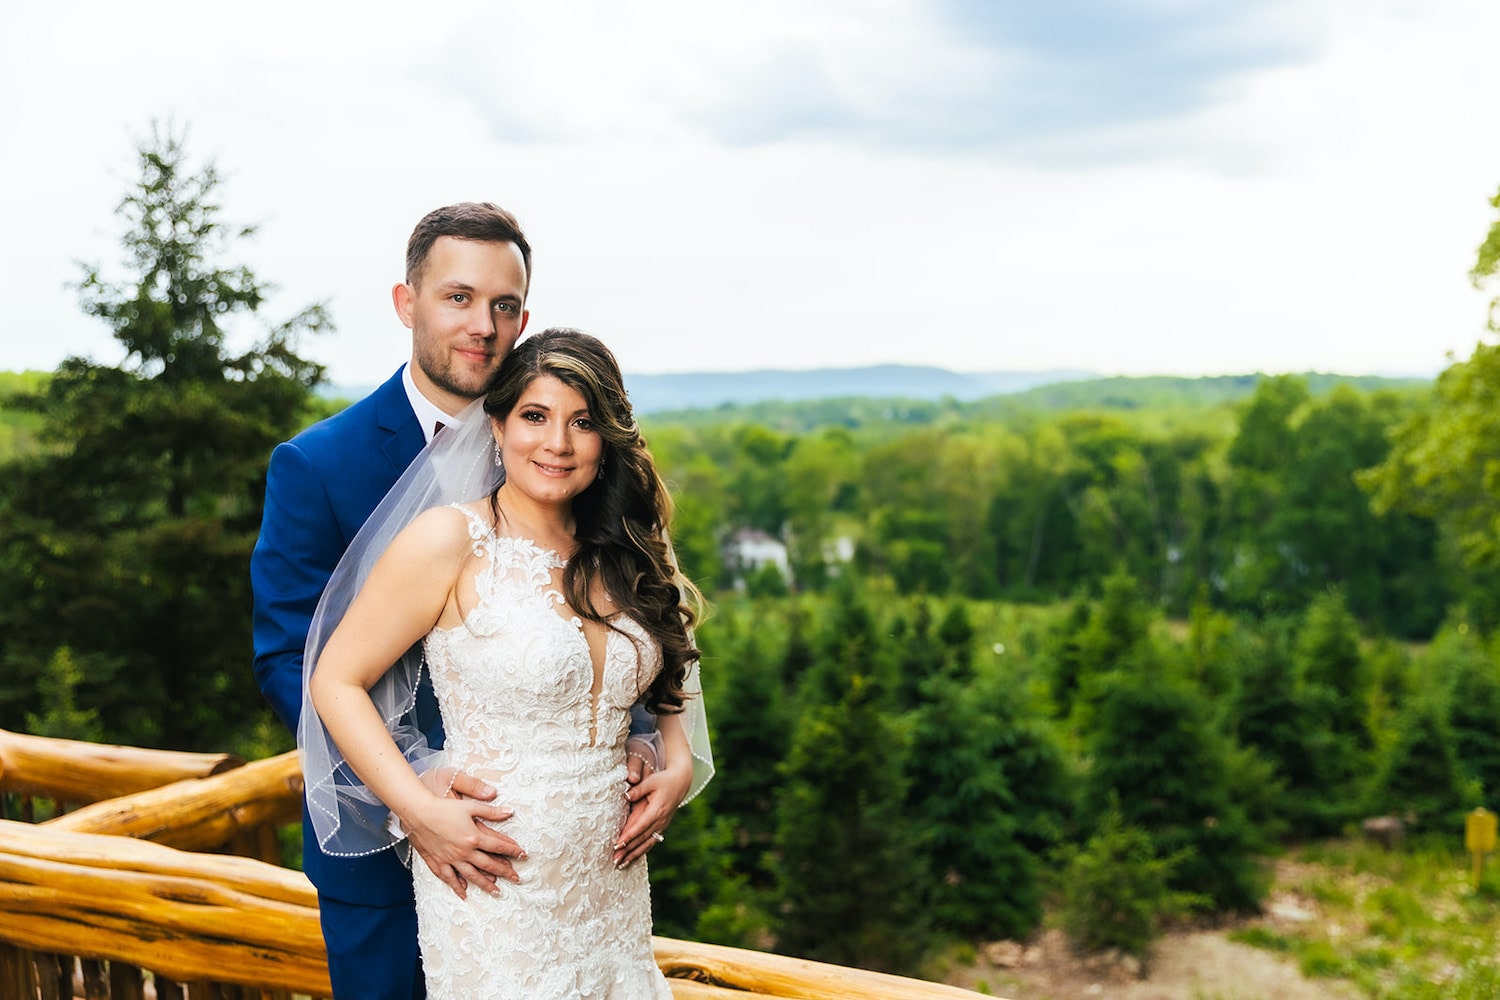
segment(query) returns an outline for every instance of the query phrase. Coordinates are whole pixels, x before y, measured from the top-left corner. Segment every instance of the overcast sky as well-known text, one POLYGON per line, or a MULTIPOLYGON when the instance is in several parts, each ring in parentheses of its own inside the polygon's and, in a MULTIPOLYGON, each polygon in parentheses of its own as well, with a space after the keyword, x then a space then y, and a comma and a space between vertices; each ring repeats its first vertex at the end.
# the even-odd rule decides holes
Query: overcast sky
POLYGON ((1495 101, 1500 3, 1487 0, 799 0, 513 2, 328 4, 277 0, 240 4, 86 2, 5 4, 0 43, 0 213, 7 237, 0 248, 0 370, 51 369, 68 353, 120 361, 109 332, 77 307, 78 259, 119 273, 117 202, 134 173, 133 145, 155 118, 189 128, 189 151, 219 163, 227 218, 262 226, 236 253, 279 289, 265 316, 280 321, 311 301, 328 301, 339 331, 302 344, 343 385, 377 382, 409 354, 409 337, 389 306, 411 226, 430 208, 460 200, 495 200, 518 214, 535 245, 532 326, 575 325, 600 335, 633 373, 909 363, 968 370, 1082 368, 1112 374, 1320 371, 1433 374, 1482 339, 1485 297, 1465 277, 1494 214, 1486 201, 1500 186, 1500 102, 1495 101))

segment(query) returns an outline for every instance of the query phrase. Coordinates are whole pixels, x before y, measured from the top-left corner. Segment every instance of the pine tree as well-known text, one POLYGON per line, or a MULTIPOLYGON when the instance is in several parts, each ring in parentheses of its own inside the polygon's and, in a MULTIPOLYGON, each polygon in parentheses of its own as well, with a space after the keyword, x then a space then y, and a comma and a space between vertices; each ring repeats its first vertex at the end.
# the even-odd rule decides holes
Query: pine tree
MULTIPOLYGON (((1277 749, 1276 763, 1286 784, 1286 814, 1294 832, 1303 835, 1331 835, 1360 810, 1359 789, 1372 764, 1373 738, 1367 721, 1371 688, 1367 667, 1359 648, 1358 626, 1336 591, 1315 598, 1302 617, 1292 651, 1291 703, 1280 720, 1266 720, 1285 734, 1277 749)), ((1286 682, 1278 676, 1269 682, 1277 686, 1286 682)), ((1279 666, 1268 664, 1266 668, 1279 675, 1279 666)))
POLYGON ((729 848, 737 869, 756 887, 765 889, 771 881, 767 857, 775 844, 774 806, 782 783, 778 771, 787 755, 793 720, 788 717, 776 663, 765 655, 753 631, 726 662, 732 664, 713 706, 714 725, 713 742, 715 757, 725 763, 705 791, 715 813, 728 820, 734 833, 729 848))
POLYGON ((1148 640, 1152 612, 1133 578, 1123 571, 1117 571, 1105 580, 1101 597, 1091 606, 1086 624, 1075 636, 1077 690, 1072 707, 1072 723, 1075 731, 1084 732, 1091 729, 1093 714, 1104 685, 1117 674, 1137 672, 1144 667, 1143 657, 1149 659, 1148 640))
POLYGON ((1359 647, 1359 630, 1357 622, 1348 610, 1341 592, 1333 590, 1316 597, 1307 608, 1295 652, 1298 670, 1303 684, 1326 689, 1331 699, 1330 723, 1335 732, 1349 739, 1357 750, 1368 750, 1373 744, 1367 721, 1371 683, 1367 668, 1359 647))
POLYGON ((943 652, 932 635, 932 620, 931 605, 926 598, 917 598, 909 622, 904 615, 899 615, 893 624, 892 631, 896 648, 893 704, 900 710, 915 708, 922 701, 921 688, 928 680, 941 672, 943 665, 943 652))
POLYGON ((887 698, 878 669, 872 671, 874 645, 869 614, 845 587, 825 636, 824 657, 810 670, 788 756, 781 770, 783 785, 777 809, 778 873, 781 918, 777 947, 779 951, 833 963, 896 971, 911 970, 927 946, 926 933, 914 904, 920 874, 911 863, 913 852, 902 809, 906 794, 902 733, 886 710, 887 698), (845 641, 831 641, 846 627, 845 641))
POLYGON ((120 203, 129 280, 112 283, 95 267, 87 268, 80 286, 84 310, 108 323, 126 356, 117 368, 77 356, 66 359, 31 404, 44 415, 44 447, 0 469, 0 629, 7 637, 0 703, 0 725, 16 726, 36 704, 37 678, 56 650, 69 645, 82 675, 76 691, 80 709, 96 711, 109 739, 191 749, 223 749, 237 730, 248 730, 261 701, 248 668, 248 558, 258 529, 264 472, 269 451, 307 418, 311 390, 323 370, 293 353, 297 335, 329 326, 321 307, 311 306, 243 351, 230 350, 229 323, 258 316, 268 290, 248 268, 222 261, 232 244, 254 231, 223 222, 217 193, 222 179, 212 164, 194 169, 181 136, 158 128, 138 148, 139 177, 120 203))
POLYGON ((1070 606, 1067 615, 1049 633, 1043 658, 1048 667, 1050 692, 1055 716, 1065 718, 1071 713, 1084 668, 1081 638, 1087 626, 1091 612, 1090 604, 1083 600, 1074 600, 1070 606))
POLYGON ((1466 811, 1479 804, 1479 783, 1464 774, 1454 749, 1454 738, 1447 719, 1447 705, 1441 693, 1436 692, 1414 699, 1399 715, 1396 739, 1384 754, 1370 788, 1367 811, 1400 816, 1421 830, 1436 832, 1462 831, 1466 811))
POLYGON ((1326 687, 1303 684, 1291 651, 1292 640, 1274 623, 1251 641, 1240 644, 1234 666, 1239 680, 1229 704, 1229 725, 1240 743, 1269 765, 1280 788, 1269 807, 1291 833, 1300 837, 1334 833, 1358 805, 1349 793, 1347 766, 1353 750, 1332 729, 1329 720, 1332 709, 1326 687))
POLYGON ((1095 829, 1082 849, 1066 849, 1060 853, 1063 864, 1063 901, 1060 914, 1062 924, 1077 951, 1086 953, 1115 948, 1144 959, 1166 920, 1187 914, 1208 902, 1204 897, 1171 889, 1177 869, 1192 856, 1188 849, 1169 856, 1161 856, 1148 832, 1126 824, 1116 803, 1110 805, 1101 815, 1095 829))
POLYGON ((948 669, 949 675, 962 682, 973 677, 973 646, 975 631, 966 604, 961 600, 955 600, 948 608, 938 626, 937 634, 947 652, 948 669))
POLYGON ((1210 705, 1194 687, 1149 664, 1142 671, 1113 674, 1101 686, 1088 742, 1089 764, 1084 791, 1085 812, 1096 824, 1116 800, 1125 824, 1143 829, 1151 836, 1158 856, 1165 857, 1188 851, 1173 877, 1172 888, 1208 896, 1217 908, 1240 911, 1256 909, 1266 886, 1255 856, 1267 846, 1231 793, 1232 748, 1215 728, 1210 705))
POLYGON ((1455 755, 1465 774, 1479 783, 1485 801, 1493 808, 1500 803, 1500 700, 1500 662, 1469 634, 1450 629, 1440 634, 1428 655, 1428 669, 1431 674, 1451 678, 1450 721, 1455 755))
POLYGON ((83 675, 68 646, 58 648, 39 681, 39 693, 43 700, 44 710, 41 714, 27 713, 27 731, 33 735, 96 742, 104 738, 96 709, 82 710, 76 706, 75 691, 83 675))
POLYGON ((953 676, 938 676, 924 684, 924 703, 912 716, 913 743, 908 758, 909 787, 906 814, 913 822, 913 838, 925 872, 924 909, 938 931, 966 938, 1023 937, 1035 928, 1041 916, 1040 859, 1061 841, 1068 805, 1068 781, 1060 747, 1039 716, 1022 702, 1014 685, 995 677, 966 684, 953 676))

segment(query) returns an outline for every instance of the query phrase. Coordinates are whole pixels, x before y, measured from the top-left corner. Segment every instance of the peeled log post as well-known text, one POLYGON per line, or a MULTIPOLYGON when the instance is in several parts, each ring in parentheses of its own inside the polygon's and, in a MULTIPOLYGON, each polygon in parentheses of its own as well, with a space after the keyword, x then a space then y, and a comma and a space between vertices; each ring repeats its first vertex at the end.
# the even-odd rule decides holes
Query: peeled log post
POLYGON ((41 737, 0 730, 0 790, 74 803, 90 803, 120 795, 142 791, 185 779, 217 774, 240 766, 244 760, 233 755, 156 750, 41 737))
POLYGON ((184 850, 215 850, 230 842, 236 835, 259 826, 296 822, 301 817, 302 777, 295 751, 258 761, 209 777, 184 781, 89 805, 41 824, 44 828, 82 833, 109 834, 147 840, 184 850))

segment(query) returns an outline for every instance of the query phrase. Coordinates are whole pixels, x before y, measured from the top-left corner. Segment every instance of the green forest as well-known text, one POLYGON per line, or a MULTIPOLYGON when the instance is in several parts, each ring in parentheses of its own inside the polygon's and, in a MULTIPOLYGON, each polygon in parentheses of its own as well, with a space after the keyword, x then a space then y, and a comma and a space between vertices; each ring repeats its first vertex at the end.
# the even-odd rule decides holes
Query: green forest
MULTIPOLYGON (((1265 896, 1265 859, 1286 845, 1348 832, 1369 815, 1401 816, 1415 836, 1460 838, 1466 811, 1500 801, 1500 346, 1483 342, 1431 382, 1291 374, 1199 379, 1098 379, 972 402, 850 399, 652 415, 642 423, 675 500, 674 547, 713 605, 698 634, 718 777, 682 811, 651 861, 658 933, 775 950, 833 962, 909 973, 955 942, 1026 937, 1053 908, 1082 945, 1140 950, 1172 914, 1254 912, 1265 896)), ((249 562, 270 448, 341 404, 319 396, 326 372, 303 352, 332 319, 318 304, 280 319, 261 315, 266 287, 234 254, 254 230, 226 221, 217 171, 192 161, 178 136, 156 133, 138 149, 139 179, 121 200, 122 261, 78 274, 80 309, 112 328, 123 361, 68 358, 53 372, 0 373, 0 727, 53 736, 266 757, 294 745, 263 702, 251 674, 249 562), (248 347, 226 334, 234 323, 261 331, 248 347)), ((1498 284, 1500 219, 1483 239, 1471 277, 1482 295, 1498 284)))

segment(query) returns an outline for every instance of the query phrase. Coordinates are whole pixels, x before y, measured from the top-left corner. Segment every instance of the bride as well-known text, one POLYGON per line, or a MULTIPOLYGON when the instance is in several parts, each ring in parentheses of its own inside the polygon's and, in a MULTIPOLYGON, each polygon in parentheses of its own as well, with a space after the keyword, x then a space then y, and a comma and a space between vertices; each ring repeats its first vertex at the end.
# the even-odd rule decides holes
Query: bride
POLYGON ((599 340, 575 330, 551 329, 521 342, 503 362, 492 389, 457 428, 443 432, 380 508, 331 584, 310 639, 303 744, 309 812, 329 853, 362 853, 394 846, 403 831, 471 830, 474 804, 447 795, 431 776, 461 770, 489 783, 513 812, 503 828, 525 851, 515 864, 518 881, 469 894, 461 872, 435 859, 412 865, 424 972, 433 998, 486 997, 670 998, 653 956, 646 863, 632 863, 650 841, 626 829, 626 747, 633 704, 654 712, 666 759, 653 784, 676 796, 695 794, 712 772, 691 630, 698 593, 678 572, 666 537, 671 501, 635 424, 615 358, 599 340), (403 721, 425 663, 441 707, 447 745, 436 752, 403 721))

